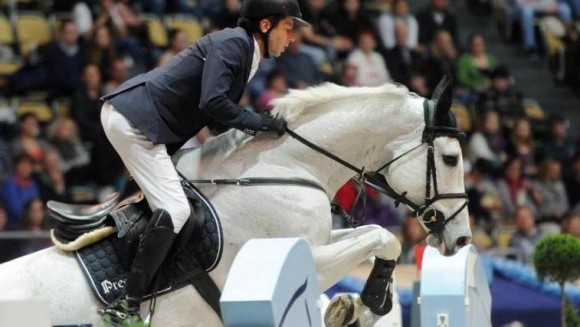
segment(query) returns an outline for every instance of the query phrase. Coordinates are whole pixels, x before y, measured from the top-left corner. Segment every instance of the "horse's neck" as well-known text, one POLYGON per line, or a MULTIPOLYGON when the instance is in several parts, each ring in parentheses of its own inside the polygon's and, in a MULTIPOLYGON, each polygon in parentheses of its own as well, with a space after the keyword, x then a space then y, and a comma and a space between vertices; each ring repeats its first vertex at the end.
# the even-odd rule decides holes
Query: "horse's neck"
MULTIPOLYGON (((414 132, 422 129, 423 115, 419 99, 409 98, 405 101, 398 101, 394 103, 382 103, 378 107, 370 101, 366 104, 365 99, 359 99, 326 104, 327 108, 317 108, 315 112, 304 115, 295 122, 297 126, 295 130, 298 134, 356 167, 368 170, 373 170, 383 165, 408 139, 417 138, 414 132), (361 109, 364 105, 377 107, 361 109), (307 121, 302 124, 301 120, 307 121)), ((347 180, 356 175, 354 171, 311 149, 288 136, 281 146, 271 150, 271 155, 292 164, 297 170, 306 170, 323 185, 329 195, 334 195, 347 180)))

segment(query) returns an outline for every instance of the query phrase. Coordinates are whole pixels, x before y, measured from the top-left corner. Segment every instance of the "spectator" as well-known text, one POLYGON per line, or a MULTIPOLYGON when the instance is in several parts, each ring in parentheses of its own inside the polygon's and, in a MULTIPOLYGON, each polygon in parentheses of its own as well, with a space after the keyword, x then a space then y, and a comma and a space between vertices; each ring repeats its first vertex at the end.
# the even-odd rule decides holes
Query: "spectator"
POLYGON ((26 154, 20 154, 15 157, 14 164, 14 170, 13 175, 0 187, 0 202, 5 204, 8 214, 8 228, 11 229, 19 225, 19 219, 22 215, 24 211, 24 206, 26 202, 32 198, 40 196, 39 188, 35 181, 32 178, 34 166, 34 159, 26 154))
POLYGON ((441 30, 447 31, 450 35, 452 41, 457 40, 457 25, 455 15, 448 10, 448 0, 431 0, 431 3, 429 7, 424 9, 417 13, 416 17, 419 25, 419 44, 424 48, 433 42, 435 35, 441 30))
POLYGON ((472 216, 475 224, 484 228, 489 232, 493 226, 493 222, 500 218, 502 209, 499 195, 499 191, 492 177, 493 167, 486 159, 478 159, 474 164, 472 169, 466 177, 466 184, 465 188, 468 196, 468 211, 472 216))
POLYGON ((276 58, 276 66, 278 70, 280 70, 287 79, 288 85, 291 88, 296 88, 303 89, 310 86, 318 84, 323 80, 322 76, 313 58, 306 53, 302 52, 302 34, 299 32, 295 32, 295 41, 289 44, 287 51, 283 53, 280 57, 276 58))
POLYGON ((256 110, 259 112, 269 112, 273 109, 273 105, 271 101, 284 95, 287 90, 287 86, 286 79, 285 75, 278 70, 273 70, 268 74, 266 82, 266 90, 261 94, 256 102, 256 110))
POLYGON ((344 86, 350 87, 352 86, 356 86, 356 82, 358 74, 358 70, 356 66, 351 64, 345 63, 342 67, 341 72, 340 70, 340 75, 338 78, 337 84, 344 86))
POLYGON ((13 160, 9 146, 4 141, 1 137, 0 140, 0 185, 4 183, 9 176, 11 175, 12 171, 12 160, 13 160))
POLYGON ((403 22, 398 22, 394 27, 395 44, 386 54, 386 62, 390 75, 394 81, 408 86, 413 72, 422 72, 422 55, 413 49, 408 40, 409 28, 407 24, 403 22))
MULTIPOLYGON (((0 264, 10 260, 17 256, 17 251, 16 247, 18 244, 12 240, 8 240, 0 239, 0 264)), ((8 215, 5 207, 0 201, 0 232, 8 231, 8 215)))
POLYGON ((572 14, 570 8, 567 3, 557 0, 516 0, 516 10, 519 16, 522 33, 522 37, 524 48, 528 57, 536 62, 538 59, 538 52, 537 41, 535 35, 535 19, 538 14, 545 15, 551 15, 555 14, 566 23, 570 23, 572 20, 572 14))
POLYGON ((163 53, 158 62, 158 67, 164 64, 172 57, 183 50, 187 45, 187 34, 183 30, 177 29, 172 29, 169 33, 170 47, 163 53))
POLYGON ((90 176, 89 168, 90 158, 88 150, 81 144, 76 123, 72 118, 66 117, 57 119, 49 128, 48 133, 48 140, 58 153, 60 161, 59 165, 65 175, 66 184, 88 182, 88 176, 90 176))
POLYGON ((33 113, 26 113, 19 117, 19 134, 12 142, 11 147, 13 155, 26 154, 32 158, 37 162, 42 162, 46 152, 50 147, 49 143, 44 138, 40 136, 41 132, 37 116, 33 113))
POLYGON ((492 110, 497 110, 501 118, 501 121, 504 127, 513 128, 513 125, 516 118, 524 116, 525 114, 522 101, 522 94, 514 88, 510 81, 510 74, 505 66, 498 66, 491 72, 491 86, 480 96, 478 105, 479 111, 492 110))
MULTIPOLYGON (((48 231, 47 224, 47 214, 44 201, 39 198, 31 198, 25 205, 25 209, 21 221, 22 224, 20 229, 32 232, 48 231)), ((49 239, 31 239, 23 242, 20 247, 19 251, 19 255, 26 255, 48 247, 52 245, 49 239)))
POLYGON ((47 85, 53 96, 69 96, 75 89, 81 85, 81 73, 85 58, 85 44, 82 38, 79 37, 75 23, 69 20, 64 20, 59 29, 58 40, 48 45, 44 53, 46 70, 48 75, 47 85))
POLYGON ((93 36, 89 44, 87 55, 87 63, 96 65, 99 68, 100 74, 104 79, 108 79, 109 68, 117 57, 117 51, 112 40, 109 29, 105 26, 101 26, 96 28, 93 36))
POLYGON ((576 211, 569 211, 562 219, 562 227, 561 232, 564 234, 569 234, 574 236, 578 238, 580 238, 580 214, 576 211))
POLYGON ((535 176, 537 172, 537 166, 535 160, 535 143, 531 128, 530 121, 524 117, 519 117, 514 123, 514 125, 506 150, 509 156, 515 156, 519 158, 523 165, 525 176, 535 176))
POLYGON ((564 175, 566 176, 572 173, 572 160, 576 150, 575 143, 570 138, 568 134, 569 126, 568 120, 559 115, 553 115, 550 119, 550 133, 546 140, 542 144, 539 151, 542 158, 551 158, 560 162, 562 166, 564 175))
POLYGON ((103 94, 102 92, 101 77, 98 67, 93 64, 85 67, 83 79, 84 86, 74 94, 71 104, 71 116, 78 125, 81 139, 85 143, 89 145, 91 149, 91 164, 93 173, 92 176, 101 187, 109 189, 116 183, 123 170, 122 162, 106 138, 102 125, 94 122, 100 122, 101 103, 100 98, 103 94))
POLYGON ((377 86, 390 81, 390 76, 383 58, 379 53, 375 51, 376 45, 376 39, 371 31, 362 31, 358 37, 358 48, 351 52, 347 60, 348 63, 357 67, 357 74, 356 84, 360 86, 377 86))
POLYGON ((531 261, 535 245, 543 236, 535 226, 534 211, 526 206, 519 206, 515 211, 514 216, 517 230, 512 236, 509 242, 509 246, 514 248, 518 251, 523 262, 529 264, 531 261))
MULTIPOLYGON (((335 35, 345 38, 351 44, 356 44, 360 34, 364 31, 371 31, 376 41, 377 33, 374 26, 371 22, 371 19, 364 14, 360 5, 360 0, 338 0, 339 7, 329 12, 328 21, 335 35)), ((351 47, 343 51, 338 50, 338 59, 342 59, 348 56, 348 52, 353 48, 351 47)))
POLYGON ((445 75, 455 80, 456 79, 458 53, 453 43, 453 37, 448 31, 442 30, 435 34, 434 39, 429 52, 425 61, 425 75, 429 89, 434 90, 441 78, 445 75))
POLYGON ((427 79, 426 78, 423 74, 415 72, 416 73, 411 73, 410 79, 408 83, 409 90, 423 97, 427 98, 431 95, 431 91, 432 92, 427 83, 427 79))
POLYGON ((127 67, 124 60, 120 58, 115 58, 112 62, 109 68, 109 76, 110 76, 109 80, 105 83, 104 88, 105 94, 113 90, 122 84, 128 78, 128 74, 127 67))
POLYGON ((504 167, 504 172, 502 177, 497 184, 502 204, 501 203, 502 213, 501 218, 506 219, 515 215, 516 209, 519 206, 526 206, 535 213, 537 210, 535 206, 535 203, 539 202, 539 194, 534 190, 532 185, 528 179, 523 174, 523 165, 520 159, 516 157, 508 159, 504 167))
POLYGON ((57 151, 53 149, 47 152, 40 168, 33 174, 33 178, 38 186, 41 199, 45 201, 54 200, 62 202, 68 202, 66 183, 63 172, 60 166, 60 159, 57 151))
POLYGON ((349 52, 353 47, 353 42, 346 37, 337 35, 328 21, 328 10, 325 9, 325 0, 307 0, 308 5, 303 8, 303 18, 311 24, 311 28, 303 29, 305 43, 304 50, 314 58, 318 66, 329 61, 334 61, 337 52, 349 52))
POLYGON ((539 213, 541 222, 555 222, 559 227, 562 216, 569 210, 569 204, 564 184, 561 175, 561 164, 557 161, 553 159, 546 159, 541 163, 538 175, 538 179, 534 183, 534 189, 540 194, 540 200, 538 204, 539 213))
POLYGON ((417 21, 413 15, 409 11, 409 4, 408 0, 394 0, 392 6, 392 12, 383 12, 378 19, 377 28, 383 48, 389 50, 396 46, 399 43, 405 44, 408 48, 413 49, 417 46, 418 42, 419 29, 417 21), (399 24, 403 24, 408 28, 403 42, 397 42, 396 31, 395 27, 399 24))
POLYGON ((402 249, 401 254, 398 261, 402 264, 415 264, 416 260, 416 247, 423 247, 426 245, 421 244, 427 236, 425 232, 418 221, 416 217, 411 214, 409 214, 404 221, 402 227, 402 243, 401 241, 402 249))
POLYGON ((469 42, 470 45, 469 52, 460 56, 458 62, 458 84, 468 89, 468 90, 480 93, 490 86, 490 78, 492 70, 496 68, 499 63, 495 56, 488 54, 485 47, 485 39, 482 34, 476 33, 471 35, 469 42))
POLYGON ((506 149, 507 144, 500 127, 500 122, 498 113, 492 109, 481 113, 480 126, 476 132, 474 132, 469 140, 469 150, 471 161, 476 162, 481 159, 488 161, 491 165, 493 171, 497 172, 500 168, 507 158, 506 149))

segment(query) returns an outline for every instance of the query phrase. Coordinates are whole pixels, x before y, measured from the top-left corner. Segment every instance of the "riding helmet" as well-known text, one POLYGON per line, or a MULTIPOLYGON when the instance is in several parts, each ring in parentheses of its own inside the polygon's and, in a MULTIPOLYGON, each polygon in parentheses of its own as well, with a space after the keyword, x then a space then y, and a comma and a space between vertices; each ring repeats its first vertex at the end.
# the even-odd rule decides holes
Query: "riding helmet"
POLYGON ((310 24, 303 20, 301 11, 297 0, 244 0, 241 7, 240 18, 254 19, 258 19, 274 15, 291 16, 298 26, 310 26, 310 24))

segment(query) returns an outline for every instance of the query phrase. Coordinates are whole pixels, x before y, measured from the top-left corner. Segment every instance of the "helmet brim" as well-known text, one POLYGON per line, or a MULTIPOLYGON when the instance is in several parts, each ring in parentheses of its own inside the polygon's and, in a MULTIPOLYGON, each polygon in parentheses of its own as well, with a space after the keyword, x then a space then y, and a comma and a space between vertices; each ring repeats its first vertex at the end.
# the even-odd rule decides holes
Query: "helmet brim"
POLYGON ((299 27, 311 27, 311 24, 300 18, 293 16, 292 17, 296 26, 299 27))

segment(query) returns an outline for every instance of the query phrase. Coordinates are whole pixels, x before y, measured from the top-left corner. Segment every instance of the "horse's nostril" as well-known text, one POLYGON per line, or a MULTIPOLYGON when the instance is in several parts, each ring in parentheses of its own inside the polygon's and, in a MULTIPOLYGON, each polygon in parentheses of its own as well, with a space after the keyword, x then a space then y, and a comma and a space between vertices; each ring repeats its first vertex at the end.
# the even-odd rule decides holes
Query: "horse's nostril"
POLYGON ((456 243, 459 249, 471 243, 471 238, 469 237, 459 237, 456 243))

